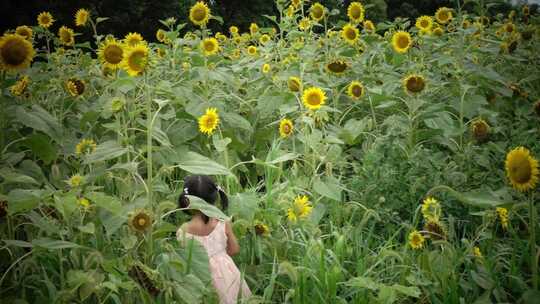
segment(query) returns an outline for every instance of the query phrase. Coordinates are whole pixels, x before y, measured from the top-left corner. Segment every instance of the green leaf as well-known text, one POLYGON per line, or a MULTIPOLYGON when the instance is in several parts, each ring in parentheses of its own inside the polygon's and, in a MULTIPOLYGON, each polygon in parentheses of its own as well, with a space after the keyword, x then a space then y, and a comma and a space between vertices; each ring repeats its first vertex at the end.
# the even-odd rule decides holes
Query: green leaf
POLYGON ((359 288, 363 288, 368 289, 373 291, 377 290, 380 286, 380 284, 372 280, 371 278, 367 277, 355 277, 350 279, 347 283, 347 285, 359 288))
POLYGON ((10 191, 8 195, 8 213, 11 215, 21 212, 24 212, 32 209, 39 205, 42 198, 43 190, 39 190, 13 189, 15 190, 10 191))
POLYGON ((25 184, 38 185, 39 183, 33 178, 29 176, 15 172, 10 169, 6 167, 0 169, 0 176, 4 179, 2 183, 3 184, 25 184))
POLYGON ((494 287, 494 282, 484 273, 479 273, 473 270, 471 272, 471 277, 476 284, 486 290, 490 290, 494 287))
POLYGON ((220 209, 215 206, 209 204, 205 201, 201 199, 198 197, 190 195, 187 195, 187 196, 189 200, 189 205, 187 209, 198 210, 200 211, 209 217, 216 218, 223 220, 230 220, 220 209))
POLYGON ((397 299, 396 290, 391 287, 384 285, 382 285, 379 291, 377 298, 377 303, 385 304, 389 304, 394 303, 397 299))
POLYGON ((493 208, 504 205, 511 205, 514 203, 512 202, 503 201, 492 193, 484 191, 482 192, 476 192, 462 193, 455 190, 447 186, 442 185, 440 186, 436 186, 429 190, 427 194, 428 196, 440 191, 446 192, 461 202, 473 206, 483 208, 493 208))
POLYGON ((218 152, 222 152, 226 150, 226 148, 232 141, 229 137, 221 139, 217 136, 214 136, 213 139, 213 143, 215 147, 218 152))
POLYGON ((250 222, 253 221, 255 214, 258 209, 258 198, 256 193, 250 192, 244 193, 238 193, 230 197, 231 202, 229 208, 229 214, 237 219, 243 219, 250 222))
POLYGON ((324 182, 319 179, 316 179, 313 186, 314 190, 319 194, 323 196, 331 199, 337 201, 341 201, 341 190, 338 185, 328 182, 324 182))
POLYGON ((28 127, 32 128, 36 130, 41 131, 57 141, 62 139, 62 129, 58 121, 45 110, 37 105, 33 105, 31 111, 27 111, 22 107, 17 107, 16 111, 16 115, 17 121, 28 127))
POLYGON ((30 248, 34 246, 30 243, 25 241, 15 240, 1 240, 8 246, 13 246, 17 247, 30 248))
POLYGON ((89 234, 94 234, 95 232, 95 227, 94 223, 90 222, 85 225, 78 226, 78 228, 81 232, 89 234))
POLYGON ((57 158, 57 148, 53 144, 51 139, 47 136, 39 133, 35 133, 27 137, 23 142, 24 145, 31 149, 32 153, 42 160, 45 164, 49 164, 57 158))
POLYGON ((178 164, 180 168, 193 174, 218 175, 232 175, 232 173, 225 167, 213 161, 206 157, 194 152, 187 152, 179 157, 178 164))
POLYGON ((68 218, 78 207, 77 197, 76 194, 71 192, 64 195, 62 194, 55 194, 54 197, 55 202, 55 206, 63 216, 64 218, 68 218))
POLYGON ((414 286, 405 286, 397 284, 395 284, 391 286, 391 288, 398 292, 407 296, 416 298, 420 297, 421 293, 421 292, 418 287, 414 286))
POLYGON ((92 201, 95 205, 104 209, 110 212, 114 215, 119 216, 122 212, 122 206, 121 202, 117 199, 113 197, 100 192, 91 192, 86 194, 86 198, 92 201))
POLYGON ((86 156, 84 163, 87 164, 113 159, 123 155, 129 150, 121 146, 115 141, 106 141, 105 143, 99 144, 94 152, 86 156))
POLYGON ((42 238, 38 239, 35 239, 31 242, 33 246, 40 247, 53 250, 59 249, 72 248, 77 248, 81 247, 81 246, 75 243, 70 242, 61 240, 57 240, 48 238, 42 238))
POLYGON ((272 165, 284 162, 295 159, 299 157, 299 155, 294 153, 286 153, 272 160, 266 161, 266 163, 272 165))

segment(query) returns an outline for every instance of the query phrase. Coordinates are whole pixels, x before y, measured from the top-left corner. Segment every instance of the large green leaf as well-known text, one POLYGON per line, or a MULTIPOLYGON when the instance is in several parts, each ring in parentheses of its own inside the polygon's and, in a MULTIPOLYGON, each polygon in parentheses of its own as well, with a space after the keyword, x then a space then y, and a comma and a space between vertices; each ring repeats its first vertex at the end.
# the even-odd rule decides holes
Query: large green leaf
POLYGON ((507 201, 502 200, 491 192, 484 191, 480 192, 474 192, 462 193, 455 190, 447 186, 442 185, 440 186, 436 186, 429 190, 427 194, 428 196, 440 191, 446 192, 462 203, 477 207, 486 208, 494 208, 498 206, 507 205, 513 204, 513 202, 507 201))
POLYGON ((225 167, 217 163, 206 157, 194 152, 188 152, 183 155, 179 155, 178 164, 180 168, 193 174, 218 175, 232 175, 232 173, 225 167))
POLYGON ((33 246, 40 247, 53 250, 58 249, 72 248, 76 248, 81 247, 81 246, 75 243, 70 242, 61 240, 57 240, 48 238, 42 238, 38 239, 35 239, 31 242, 33 246))
POLYGON ((57 149, 55 145, 54 145, 49 137, 43 134, 36 133, 27 137, 22 143, 31 149, 32 153, 42 160, 45 164, 49 164, 57 158, 57 149))
POLYGON ((22 184, 37 185, 39 184, 35 179, 31 177, 14 171, 6 167, 0 169, 0 175, 3 179, 2 184, 22 184))
POLYGON ((335 183, 330 181, 324 182, 317 178, 314 182, 313 187, 316 192, 321 195, 336 201, 341 201, 341 190, 339 186, 335 183))
POLYGON ((122 206, 121 202, 117 199, 113 197, 100 192, 91 192, 86 194, 86 198, 90 200, 97 206, 109 211, 114 215, 121 215, 122 211, 122 206))
POLYGON ((58 121, 44 109, 37 105, 33 105, 31 110, 27 111, 22 107, 16 107, 16 115, 17 121, 23 124, 28 127, 32 128, 36 130, 41 131, 48 135, 54 140, 62 142, 63 137, 62 136, 62 128, 58 121))
POLYGON ((213 205, 208 204, 207 202, 195 196, 187 195, 188 198, 190 203, 188 208, 187 209, 199 210, 200 211, 209 217, 216 218, 224 220, 229 220, 229 216, 228 218, 220 209, 213 205))
POLYGON ((39 205, 39 203, 44 195, 44 191, 35 189, 30 190, 24 189, 15 189, 10 191, 8 195, 8 212, 12 215, 20 212, 24 212, 32 209, 39 205))
POLYGON ((87 155, 84 161, 85 164, 89 164, 101 161, 104 161, 116 158, 126 153, 128 149, 121 146, 115 141, 107 141, 98 145, 95 151, 91 154, 87 155))

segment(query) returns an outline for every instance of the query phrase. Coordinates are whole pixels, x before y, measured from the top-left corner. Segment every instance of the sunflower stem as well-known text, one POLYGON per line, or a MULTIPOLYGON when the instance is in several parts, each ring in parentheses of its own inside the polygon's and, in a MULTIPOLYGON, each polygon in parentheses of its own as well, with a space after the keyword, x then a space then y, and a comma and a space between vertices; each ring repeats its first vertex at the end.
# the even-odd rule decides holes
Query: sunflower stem
MULTIPOLYGON (((151 90, 147 82, 148 78, 145 74, 144 82, 144 86, 142 86, 148 90, 147 106, 146 110, 147 120, 147 189, 148 187, 147 193, 148 207, 153 211, 153 200, 152 193, 153 189, 153 185, 152 177, 153 179, 152 148, 152 131, 153 127, 152 106, 152 95, 151 90)), ((152 255, 153 249, 153 245, 152 230, 148 234, 148 253, 146 256, 149 260, 152 255)))
POLYGON ((532 284, 533 290, 538 290, 538 271, 536 255, 536 237, 535 233, 537 221, 536 223, 536 211, 534 203, 534 192, 531 192, 529 202, 529 227, 530 239, 529 243, 530 247, 530 256, 532 279, 532 284))

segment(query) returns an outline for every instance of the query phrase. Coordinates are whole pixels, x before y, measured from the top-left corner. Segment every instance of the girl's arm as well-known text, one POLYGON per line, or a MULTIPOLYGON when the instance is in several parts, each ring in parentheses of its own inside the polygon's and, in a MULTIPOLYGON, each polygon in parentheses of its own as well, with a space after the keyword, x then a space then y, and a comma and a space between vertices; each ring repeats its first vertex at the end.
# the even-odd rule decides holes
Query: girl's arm
POLYGON ((227 253, 229 256, 233 256, 239 253, 240 249, 235 235, 232 229, 231 223, 227 221, 226 223, 225 221, 225 231, 227 238, 227 253))

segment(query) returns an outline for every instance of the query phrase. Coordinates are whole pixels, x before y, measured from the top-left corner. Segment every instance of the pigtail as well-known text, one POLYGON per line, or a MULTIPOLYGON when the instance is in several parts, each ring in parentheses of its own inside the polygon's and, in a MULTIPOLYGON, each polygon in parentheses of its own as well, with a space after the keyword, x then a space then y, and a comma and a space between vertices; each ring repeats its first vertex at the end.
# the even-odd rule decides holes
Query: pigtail
MULTIPOLYGON (((187 196, 188 194, 188 188, 184 188, 183 192, 180 195, 178 199, 178 204, 180 208, 185 208, 189 207, 189 200, 187 196)), ((185 209, 184 211, 186 211, 185 209)))
POLYGON ((222 206, 222 208, 224 211, 228 208, 228 204, 229 204, 228 198, 226 194, 223 189, 219 186, 216 187, 220 197, 220 201, 222 206))

